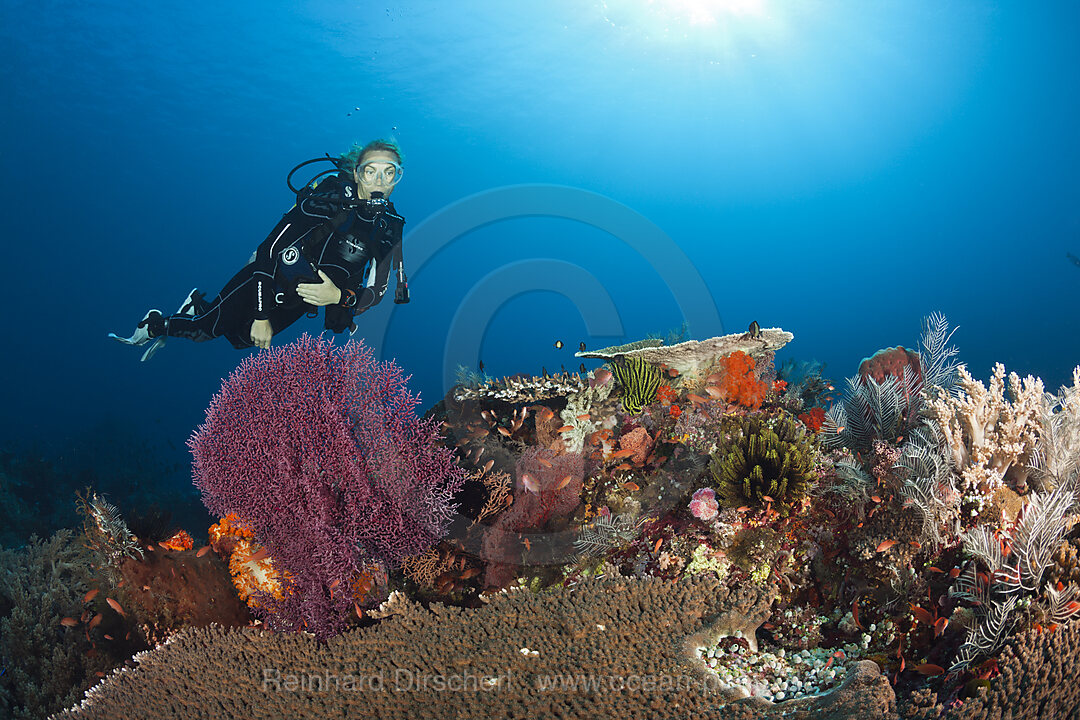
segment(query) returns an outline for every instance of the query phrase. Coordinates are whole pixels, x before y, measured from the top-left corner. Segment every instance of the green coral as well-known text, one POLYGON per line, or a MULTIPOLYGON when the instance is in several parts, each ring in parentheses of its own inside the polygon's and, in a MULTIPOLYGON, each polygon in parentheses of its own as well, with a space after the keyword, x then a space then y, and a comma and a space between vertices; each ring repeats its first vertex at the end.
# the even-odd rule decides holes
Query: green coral
POLYGON ((710 471, 719 502, 728 507, 764 505, 766 497, 772 498, 771 507, 786 518, 807 494, 816 477, 814 470, 815 449, 802 424, 787 414, 772 418, 760 415, 725 417, 721 423, 722 438, 718 443, 718 448, 711 456, 710 471))
POLYGON ((610 363, 614 375, 622 389, 622 398, 623 406, 629 414, 638 414, 647 405, 654 401, 662 378, 659 368, 648 363, 639 356, 616 356, 610 363))
POLYGON ((693 551, 685 572, 689 575, 698 575, 714 573, 721 579, 726 577, 732 564, 723 552, 717 552, 707 544, 699 544, 693 551))

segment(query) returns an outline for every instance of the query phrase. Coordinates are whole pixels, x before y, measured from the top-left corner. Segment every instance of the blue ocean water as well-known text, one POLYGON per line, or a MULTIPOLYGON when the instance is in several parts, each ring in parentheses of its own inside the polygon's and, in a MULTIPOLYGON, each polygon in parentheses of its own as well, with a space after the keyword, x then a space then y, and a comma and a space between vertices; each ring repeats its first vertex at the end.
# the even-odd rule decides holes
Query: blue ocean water
MULTIPOLYGON (((283 177, 298 162, 378 137, 396 137, 405 151, 406 176, 392 198, 407 220, 405 253, 412 298, 408 305, 383 304, 360 319, 359 336, 406 369, 426 408, 438 401, 457 362, 498 375, 577 367, 578 342, 594 348, 667 332, 687 321, 693 339, 744 330, 751 320, 796 334, 777 359, 818 359, 835 380, 854 373, 860 359, 883 347, 917 342, 921 318, 938 309, 959 329, 954 339, 974 376, 985 379, 996 361, 1057 388, 1080 360, 1075 309, 1080 270, 1065 254, 1080 254, 1077 24, 1080 8, 1069 2, 1015 3, 920 0, 780 2, 776 0, 557 0, 541 3, 154 2, 7 0, 0 9, 0 56, 6 100, 0 116, 7 310, 3 313, 3 446, 93 469, 148 462, 144 483, 189 483, 185 442, 220 384, 245 355, 222 340, 199 345, 173 339, 152 362, 105 337, 110 330, 126 334, 150 306, 171 311, 194 285, 214 295, 294 202, 283 177)), ((322 329, 321 320, 300 320, 275 342, 322 329)))

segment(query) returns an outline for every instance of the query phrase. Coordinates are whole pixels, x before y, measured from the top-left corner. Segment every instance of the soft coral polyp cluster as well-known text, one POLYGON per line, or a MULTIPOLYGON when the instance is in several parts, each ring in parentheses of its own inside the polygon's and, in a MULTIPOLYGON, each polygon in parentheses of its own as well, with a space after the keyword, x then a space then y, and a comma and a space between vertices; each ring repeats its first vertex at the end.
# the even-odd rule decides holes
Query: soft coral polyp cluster
POLYGON ((737 351, 722 358, 719 363, 718 373, 720 377, 718 389, 724 400, 753 409, 759 409, 768 391, 768 384, 758 380, 754 372, 755 362, 753 358, 741 351, 737 351))

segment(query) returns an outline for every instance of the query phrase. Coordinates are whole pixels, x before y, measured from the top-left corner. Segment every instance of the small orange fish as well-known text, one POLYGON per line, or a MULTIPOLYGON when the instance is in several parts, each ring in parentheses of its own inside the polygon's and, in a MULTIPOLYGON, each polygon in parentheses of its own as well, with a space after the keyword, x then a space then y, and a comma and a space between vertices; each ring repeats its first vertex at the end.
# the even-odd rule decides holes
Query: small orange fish
POLYGON ((948 572, 950 578, 954 579, 958 577, 960 573, 959 567, 954 567, 948 572))
POLYGON ((572 475, 567 475, 559 481, 556 487, 557 490, 560 490, 564 488, 569 484, 572 479, 572 475))
POLYGON ((929 612, 922 608, 913 604, 910 604, 911 610, 913 615, 918 621, 928 625, 933 625, 935 621, 933 616, 929 612))
POLYGON ((858 595, 853 601, 852 608, 853 621, 856 627, 861 630, 865 629, 861 624, 859 619, 858 604, 858 595))
POLYGON ((654 546, 653 550, 654 554, 658 551, 661 546, 663 542, 663 538, 658 538, 654 546))
POLYGON ((332 590, 337 587, 340 583, 340 578, 337 579, 336 579, 329 585, 329 589, 332 590))
POLYGON ((363 616, 363 612, 358 603, 354 602, 354 609, 358 618, 362 618, 363 616))
POLYGON ((741 506, 736 509, 737 510, 735 511, 740 513, 749 511, 751 508, 748 506, 741 506))
POLYGON ((83 598, 83 602, 87 603, 91 601, 95 598, 99 591, 99 589, 92 589, 85 594, 83 598))
POLYGON ((622 485, 622 488, 630 492, 634 492, 640 490, 640 487, 636 483, 632 482, 627 482, 622 485))
POLYGON ((492 467, 494 463, 494 459, 489 459, 485 464, 483 467, 483 473, 487 473, 492 467))
POLYGON ((75 627, 80 623, 75 618, 69 617, 65 617, 60 621, 62 626, 67 627, 75 627))
POLYGON ((633 449, 623 449, 621 450, 615 451, 612 455, 613 458, 622 458, 629 457, 635 454, 636 451, 633 449))
POLYGON ((103 635, 104 639, 112 641, 114 639, 111 635, 107 634, 105 634, 103 635))
POLYGON ((894 546, 898 542, 895 540, 890 540, 883 540, 876 548, 876 552, 884 552, 894 546))
POLYGON ((761 499, 767 502, 767 503, 771 503, 775 501, 774 500, 771 496, 767 495, 763 495, 761 499))
POLYGON ((948 618, 943 617, 939 617, 934 624, 934 636, 937 637, 941 635, 944 631, 949 623, 948 618))
POLYGON ((103 619, 103 614, 99 613, 92 618, 88 624, 88 629, 92 629, 101 623, 103 619))
POLYGON ((711 397, 715 399, 720 399, 723 397, 723 393, 717 388, 714 386, 710 385, 705 387, 706 393, 711 397))
POLYGON ((542 457, 537 458, 538 463, 544 467, 549 468, 553 467, 553 464, 548 460, 542 457))
POLYGON ((106 598, 106 601, 109 606, 119 614, 122 616, 127 616, 121 605, 115 600, 111 598, 106 598))
POLYGON ((526 550, 527 551, 531 551, 531 543, 529 539, 527 538, 523 538, 523 545, 525 546, 526 550))
POLYGON ((926 663, 914 667, 913 669, 925 676, 937 676, 945 673, 945 669, 940 666, 933 664, 926 663))
POLYGON ((591 416, 587 413, 586 413, 579 415, 575 416, 577 420, 589 420, 591 416))
POLYGON ((619 470, 628 470, 633 468, 632 464, 626 463, 625 462, 620 464, 614 469, 619 470))
POLYGON ((917 541, 912 541, 909 543, 914 549, 918 550, 922 548, 921 544, 917 541))
POLYGON ((944 573, 946 571, 940 570, 942 569, 935 567, 937 566, 928 566, 930 567, 928 569, 932 572, 940 573, 944 573))
POLYGON ((502 426, 499 426, 497 430, 502 435, 507 437, 511 436, 512 433, 506 428, 502 426))
POLYGON ((479 574, 481 569, 473 567, 466 570, 459 576, 463 579, 469 579, 479 574))
POLYGON ((877 495, 872 495, 870 499, 875 503, 881 503, 882 499, 877 495))
POLYGON ((260 562, 268 557, 268 550, 266 547, 262 547, 248 558, 247 562, 252 563, 256 563, 260 562))
POLYGON ((565 425, 559 428, 558 428, 557 432, 561 433, 568 432, 574 430, 574 426, 572 425, 565 425))
POLYGON ((210 544, 200 548, 196 553, 196 558, 200 558, 207 554, 211 548, 210 544))
POLYGON ((691 393, 686 396, 691 402, 695 406, 708 402, 706 398, 700 396, 692 393, 691 393))

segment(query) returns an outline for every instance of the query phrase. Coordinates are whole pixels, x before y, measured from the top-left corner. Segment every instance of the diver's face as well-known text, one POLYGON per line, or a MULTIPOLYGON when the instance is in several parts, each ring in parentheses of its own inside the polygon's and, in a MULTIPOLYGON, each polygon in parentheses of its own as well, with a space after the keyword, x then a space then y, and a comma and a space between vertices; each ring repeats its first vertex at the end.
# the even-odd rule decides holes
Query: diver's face
POLYGON ((400 177, 400 166, 394 154, 388 151, 376 150, 368 153, 363 156, 354 171, 354 177, 361 199, 370 199, 373 192, 381 192, 385 198, 389 198, 400 177))

